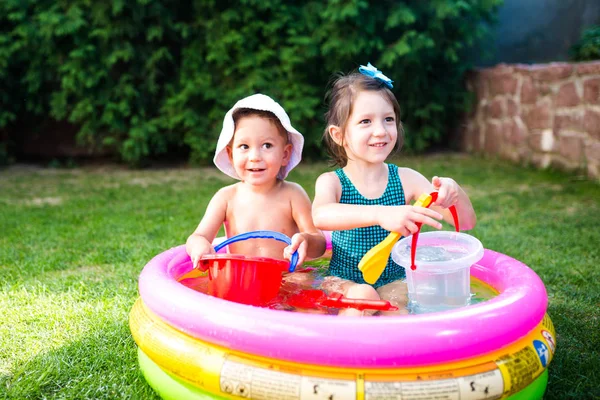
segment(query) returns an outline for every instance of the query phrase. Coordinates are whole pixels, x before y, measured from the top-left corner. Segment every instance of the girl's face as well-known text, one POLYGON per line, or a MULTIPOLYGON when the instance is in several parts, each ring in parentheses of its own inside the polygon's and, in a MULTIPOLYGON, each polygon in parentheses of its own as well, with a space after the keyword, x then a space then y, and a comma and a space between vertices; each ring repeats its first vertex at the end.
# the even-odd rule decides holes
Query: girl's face
POLYGON ((242 181, 254 185, 271 184, 275 182, 281 167, 286 166, 291 156, 292 145, 288 143, 273 123, 267 119, 256 116, 248 116, 237 121, 233 140, 227 151, 236 172, 242 181))
MULTIPOLYGON (((347 154, 349 163, 357 161, 372 164, 383 163, 394 149, 398 136, 397 128, 396 115, 393 107, 383 95, 376 91, 361 91, 355 99, 352 112, 347 121, 345 132, 337 132, 338 138, 334 137, 337 143, 341 143, 341 135, 343 135, 343 146, 347 154)), ((335 133, 330 130, 331 135, 335 133)))

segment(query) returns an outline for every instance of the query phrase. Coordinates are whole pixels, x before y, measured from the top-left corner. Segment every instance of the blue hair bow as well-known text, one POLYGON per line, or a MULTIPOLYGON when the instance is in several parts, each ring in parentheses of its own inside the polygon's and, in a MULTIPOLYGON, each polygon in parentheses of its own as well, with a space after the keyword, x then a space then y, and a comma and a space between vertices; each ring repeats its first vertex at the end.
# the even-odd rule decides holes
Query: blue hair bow
POLYGON ((366 67, 362 65, 359 68, 359 72, 364 75, 372 77, 380 81, 385 84, 388 88, 393 89, 392 80, 386 76, 374 66, 369 62, 366 67))

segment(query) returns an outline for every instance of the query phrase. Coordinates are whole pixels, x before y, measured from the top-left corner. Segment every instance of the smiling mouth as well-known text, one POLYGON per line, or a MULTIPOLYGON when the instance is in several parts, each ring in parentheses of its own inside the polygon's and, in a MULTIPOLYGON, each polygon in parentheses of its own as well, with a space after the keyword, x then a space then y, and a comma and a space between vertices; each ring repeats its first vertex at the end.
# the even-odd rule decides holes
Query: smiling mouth
POLYGON ((379 143, 375 143, 368 145, 371 147, 383 147, 387 145, 387 143, 386 142, 383 142, 379 143))
POLYGON ((265 170, 266 169, 254 168, 250 168, 252 169, 247 169, 248 171, 253 172, 261 172, 265 170))

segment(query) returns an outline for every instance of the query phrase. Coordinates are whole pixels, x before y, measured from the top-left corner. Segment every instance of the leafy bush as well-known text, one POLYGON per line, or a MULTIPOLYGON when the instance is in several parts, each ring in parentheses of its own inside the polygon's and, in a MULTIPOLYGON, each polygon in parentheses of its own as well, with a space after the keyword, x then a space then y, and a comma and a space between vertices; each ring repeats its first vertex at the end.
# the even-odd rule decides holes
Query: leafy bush
POLYGON ((467 66, 461 55, 485 33, 485 21, 490 21, 501 0, 457 0, 399 1, 333 0, 323 1, 244 0, 237 2, 219 2, 211 0, 110 0, 99 2, 84 0, 5 0, 0 6, 0 126, 15 135, 19 124, 49 117, 59 121, 66 120, 80 127, 78 139, 84 146, 113 146, 124 160, 134 164, 173 150, 189 149, 192 162, 210 161, 225 112, 236 100, 255 92, 263 92, 280 101, 307 140, 306 156, 320 156, 324 92, 334 72, 347 72, 370 61, 395 81, 395 91, 402 107, 407 136, 407 147, 420 150, 441 141, 465 106, 467 97, 461 79, 467 66))
POLYGON ((585 61, 600 60, 600 25, 586 29, 579 41, 570 49, 571 57, 573 61, 585 61))

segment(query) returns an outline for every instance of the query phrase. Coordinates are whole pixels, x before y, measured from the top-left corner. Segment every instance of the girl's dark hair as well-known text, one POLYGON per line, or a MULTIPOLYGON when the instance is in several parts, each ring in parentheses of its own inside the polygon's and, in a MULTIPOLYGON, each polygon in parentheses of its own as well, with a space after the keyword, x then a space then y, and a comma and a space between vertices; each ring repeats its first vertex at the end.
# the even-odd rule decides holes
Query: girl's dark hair
POLYGON ((326 125, 323 137, 328 152, 332 158, 333 164, 342 167, 346 166, 348 158, 343 145, 346 127, 349 118, 353 110, 354 101, 359 93, 365 91, 370 91, 381 92, 382 96, 388 100, 393 107, 396 116, 396 120, 398 135, 395 148, 399 149, 403 146, 404 134, 402 124, 400 120, 400 107, 396 98, 389 88, 382 82, 372 77, 367 76, 357 72, 354 72, 348 75, 338 75, 333 84, 331 89, 326 96, 326 100, 329 105, 328 111, 325 114, 326 125), (343 133, 341 145, 338 145, 329 134, 328 129, 330 125, 339 126, 343 133))
POLYGON ((233 112, 232 117, 234 122, 234 126, 242 119, 246 117, 256 116, 257 117, 268 120, 275 126, 282 137, 286 139, 286 143, 289 143, 289 137, 287 131, 279 119, 274 113, 270 111, 260 110, 248 108, 238 108, 233 112))

